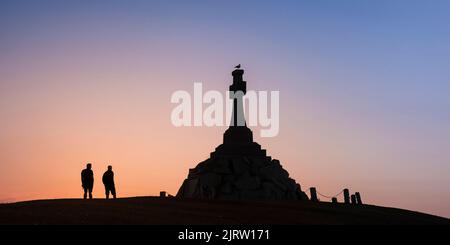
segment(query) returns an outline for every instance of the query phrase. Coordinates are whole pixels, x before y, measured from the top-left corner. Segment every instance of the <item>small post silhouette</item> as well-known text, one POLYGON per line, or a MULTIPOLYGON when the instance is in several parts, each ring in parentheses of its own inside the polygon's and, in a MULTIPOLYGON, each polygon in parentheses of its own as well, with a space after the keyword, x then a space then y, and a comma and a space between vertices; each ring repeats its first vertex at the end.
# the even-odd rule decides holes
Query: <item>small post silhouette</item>
POLYGON ((350 196, 349 191, 346 187, 343 191, 344 191, 344 203, 346 204, 350 204, 350 196))
POLYGON ((310 189, 311 201, 318 202, 317 194, 316 189, 315 187, 311 187, 310 189))
POLYGON ((338 203, 338 201, 336 197, 333 197, 332 199, 332 203, 338 203))
POLYGON ((361 197, 359 192, 355 192, 356 200, 358 205, 362 205, 363 204, 361 200, 361 197))
POLYGON ((357 204, 356 201, 356 197, 353 193, 351 196, 351 204, 356 205, 357 204))
POLYGON ((164 191, 160 191, 160 196, 161 198, 165 198, 166 196, 166 192, 164 191))

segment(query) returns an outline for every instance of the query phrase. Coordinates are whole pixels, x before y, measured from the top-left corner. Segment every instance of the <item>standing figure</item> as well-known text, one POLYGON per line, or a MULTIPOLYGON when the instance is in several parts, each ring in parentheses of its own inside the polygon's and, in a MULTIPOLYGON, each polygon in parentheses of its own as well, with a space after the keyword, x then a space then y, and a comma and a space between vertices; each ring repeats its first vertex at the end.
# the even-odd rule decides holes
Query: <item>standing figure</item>
POLYGON ((87 197, 87 192, 89 192, 89 199, 92 199, 92 193, 94 181, 93 173, 92 169, 92 165, 93 164, 89 163, 86 165, 86 169, 82 170, 81 175, 82 187, 84 191, 84 199, 88 198, 87 197))
POLYGON ((114 200, 116 197, 116 193, 114 181, 114 173, 112 170, 112 166, 110 165, 109 164, 108 169, 103 175, 102 180, 105 187, 106 200, 107 199, 109 199, 109 194, 111 191, 111 195, 112 193, 114 200))

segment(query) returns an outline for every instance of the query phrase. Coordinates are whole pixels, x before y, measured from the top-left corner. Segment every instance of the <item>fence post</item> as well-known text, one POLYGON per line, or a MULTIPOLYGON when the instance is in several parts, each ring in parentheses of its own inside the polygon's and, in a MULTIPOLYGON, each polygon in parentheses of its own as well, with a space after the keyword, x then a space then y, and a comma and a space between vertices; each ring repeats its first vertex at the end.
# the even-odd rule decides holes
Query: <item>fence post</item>
POLYGON ((160 196, 161 198, 165 198, 166 196, 166 192, 164 191, 160 191, 160 196))
POLYGON ((351 204, 353 204, 353 205, 357 204, 356 201, 356 197, 353 193, 351 196, 351 204))
POLYGON ((310 190, 311 201, 318 202, 317 193, 316 194, 316 189, 315 187, 311 187, 310 190))
POLYGON ((333 197, 332 199, 332 203, 338 203, 338 201, 336 197, 333 197))
POLYGON ((357 204, 362 205, 363 204, 361 200, 361 197, 359 192, 355 192, 355 193, 357 204))
POLYGON ((350 196, 349 191, 346 187, 344 190, 344 203, 346 204, 350 204, 350 196))

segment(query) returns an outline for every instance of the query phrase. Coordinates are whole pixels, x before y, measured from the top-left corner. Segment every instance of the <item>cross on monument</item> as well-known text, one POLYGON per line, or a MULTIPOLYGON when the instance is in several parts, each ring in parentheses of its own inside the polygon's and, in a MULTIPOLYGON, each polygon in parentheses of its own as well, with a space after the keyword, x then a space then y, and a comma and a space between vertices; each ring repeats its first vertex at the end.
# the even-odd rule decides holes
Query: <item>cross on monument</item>
POLYGON ((230 99, 233 99, 233 111, 230 126, 224 134, 224 143, 249 143, 253 142, 253 138, 252 131, 247 127, 245 119, 243 101, 243 97, 246 93, 246 83, 243 79, 244 70, 239 68, 235 69, 232 73, 233 79, 233 83, 229 87, 230 95, 230 99))
POLYGON ((243 69, 236 69, 232 72, 233 78, 233 84, 229 86, 230 95, 230 99, 233 99, 233 111, 231 123, 230 125, 233 126, 246 126, 245 117, 243 109, 243 97, 246 93, 246 81, 243 81, 243 77, 244 71, 243 69))

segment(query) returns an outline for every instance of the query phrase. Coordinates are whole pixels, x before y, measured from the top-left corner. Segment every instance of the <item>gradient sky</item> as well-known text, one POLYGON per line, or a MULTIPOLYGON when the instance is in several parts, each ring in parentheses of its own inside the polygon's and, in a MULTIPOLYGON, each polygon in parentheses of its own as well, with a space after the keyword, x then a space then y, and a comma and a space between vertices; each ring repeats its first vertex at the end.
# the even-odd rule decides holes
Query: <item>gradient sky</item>
POLYGON ((41 1, 1 0, 0 5, 0 187, 0 202, 44 198, 80 197, 82 193, 79 173, 87 162, 92 162, 96 180, 93 196, 104 197, 100 178, 108 163, 114 166, 118 196, 157 195, 163 189, 174 195, 191 167, 206 159, 222 139, 223 127, 174 128, 170 121, 170 112, 176 106, 170 103, 171 92, 179 89, 193 91, 193 82, 203 82, 203 89, 225 91, 231 83, 231 72, 235 64, 242 63, 249 90, 280 90, 280 135, 274 138, 260 138, 257 132, 254 137, 272 157, 276 158, 303 187, 315 186, 322 194, 333 195, 345 187, 362 193, 363 202, 416 210, 450 217, 450 26, 450 1, 345 0, 335 1, 116 1, 41 1))

